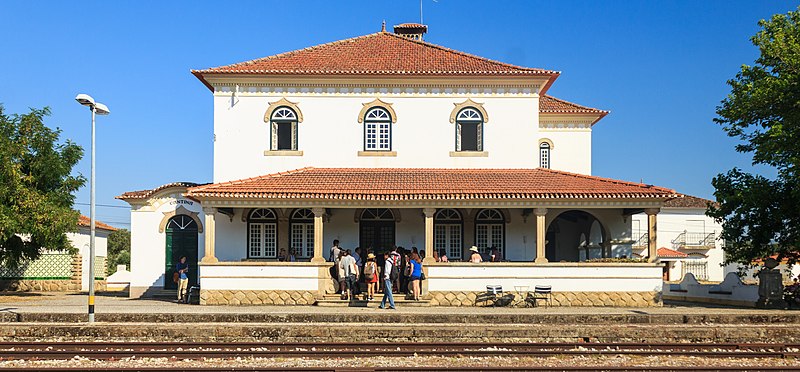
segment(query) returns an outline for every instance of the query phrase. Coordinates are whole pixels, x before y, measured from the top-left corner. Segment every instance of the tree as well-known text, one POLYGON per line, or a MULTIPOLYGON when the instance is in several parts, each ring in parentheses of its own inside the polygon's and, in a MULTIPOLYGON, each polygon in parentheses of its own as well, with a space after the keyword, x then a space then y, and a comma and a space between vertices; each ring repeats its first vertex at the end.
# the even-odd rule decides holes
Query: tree
POLYGON ((107 268, 108 276, 116 272, 117 265, 122 264, 130 265, 130 258, 131 240, 130 231, 126 229, 120 229, 109 234, 107 244, 108 253, 107 256, 107 268))
POLYGON ((800 257, 800 147, 800 8, 785 14, 774 15, 771 19, 758 22, 761 28, 750 41, 761 50, 754 66, 743 65, 734 79, 728 81, 732 91, 715 110, 718 116, 714 121, 722 126, 728 136, 742 140, 736 147, 737 152, 752 153, 752 163, 770 166, 778 172, 774 179, 747 173, 737 168, 716 176, 712 181, 718 204, 709 206, 707 214, 723 224, 722 237, 726 243, 726 263, 738 263, 749 265, 755 259, 777 255, 778 260, 786 259, 793 265, 800 257))
POLYGON ((4 108, 0 104, 0 265, 13 267, 27 260, 37 259, 43 248, 54 250, 70 251, 74 250, 65 233, 77 230, 79 213, 73 209, 74 193, 86 182, 84 177, 71 175, 73 168, 83 155, 83 149, 70 141, 59 143, 60 129, 53 130, 45 126, 43 119, 51 113, 48 108, 32 109, 26 114, 5 115, 4 108))

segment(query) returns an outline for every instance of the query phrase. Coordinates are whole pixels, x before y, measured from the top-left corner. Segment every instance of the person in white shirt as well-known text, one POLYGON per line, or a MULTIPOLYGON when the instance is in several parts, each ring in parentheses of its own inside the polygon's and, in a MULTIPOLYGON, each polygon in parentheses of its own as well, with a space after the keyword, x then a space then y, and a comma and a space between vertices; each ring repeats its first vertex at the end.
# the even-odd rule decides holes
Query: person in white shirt
POLYGON ((339 246, 339 240, 333 240, 333 245, 330 249, 329 263, 330 262, 335 262, 339 256, 341 249, 339 246))
POLYGON ((397 279, 397 275, 399 274, 399 270, 394 270, 394 266, 399 265, 399 256, 396 252, 396 248, 394 248, 391 253, 388 252, 384 253, 384 259, 385 263, 384 268, 384 295, 379 308, 384 310, 388 298, 389 305, 389 309, 395 309, 395 306, 392 291, 392 282, 397 279))

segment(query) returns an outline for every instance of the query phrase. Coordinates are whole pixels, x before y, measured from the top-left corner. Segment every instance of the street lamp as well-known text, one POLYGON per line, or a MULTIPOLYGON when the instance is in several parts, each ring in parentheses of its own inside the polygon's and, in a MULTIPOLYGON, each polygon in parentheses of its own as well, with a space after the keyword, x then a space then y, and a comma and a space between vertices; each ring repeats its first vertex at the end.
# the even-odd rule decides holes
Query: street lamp
POLYGON ((90 188, 90 234, 89 283, 88 310, 88 323, 94 323, 94 310, 95 290, 94 286, 95 272, 95 176, 95 115, 108 115, 110 112, 104 104, 97 102, 90 96, 86 94, 78 94, 75 99, 81 105, 89 107, 92 113, 91 142, 91 165, 90 188))

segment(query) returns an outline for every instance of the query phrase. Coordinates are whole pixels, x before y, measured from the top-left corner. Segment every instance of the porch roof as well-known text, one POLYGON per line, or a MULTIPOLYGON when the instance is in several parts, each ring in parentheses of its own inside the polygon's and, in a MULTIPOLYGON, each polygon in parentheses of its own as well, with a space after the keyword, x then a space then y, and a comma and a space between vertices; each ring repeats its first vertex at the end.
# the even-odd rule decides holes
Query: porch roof
POLYGON ((495 199, 516 200, 539 199, 667 199, 681 196, 673 190, 661 187, 540 168, 534 169, 442 169, 420 168, 316 168, 311 167, 229 182, 189 187, 186 196, 198 199, 214 198, 231 199, 296 199, 395 201, 402 200, 478 200, 495 199))

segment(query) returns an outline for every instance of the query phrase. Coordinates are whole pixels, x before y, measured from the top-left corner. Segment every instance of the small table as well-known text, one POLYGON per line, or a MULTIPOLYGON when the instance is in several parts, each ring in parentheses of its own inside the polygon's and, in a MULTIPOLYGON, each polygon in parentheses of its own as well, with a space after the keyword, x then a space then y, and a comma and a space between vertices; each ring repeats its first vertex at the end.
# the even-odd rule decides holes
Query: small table
POLYGON ((530 286, 526 285, 515 285, 514 287, 516 294, 515 303, 514 301, 513 306, 520 305, 518 304, 523 303, 526 308, 529 305, 526 301, 529 292, 530 286))

